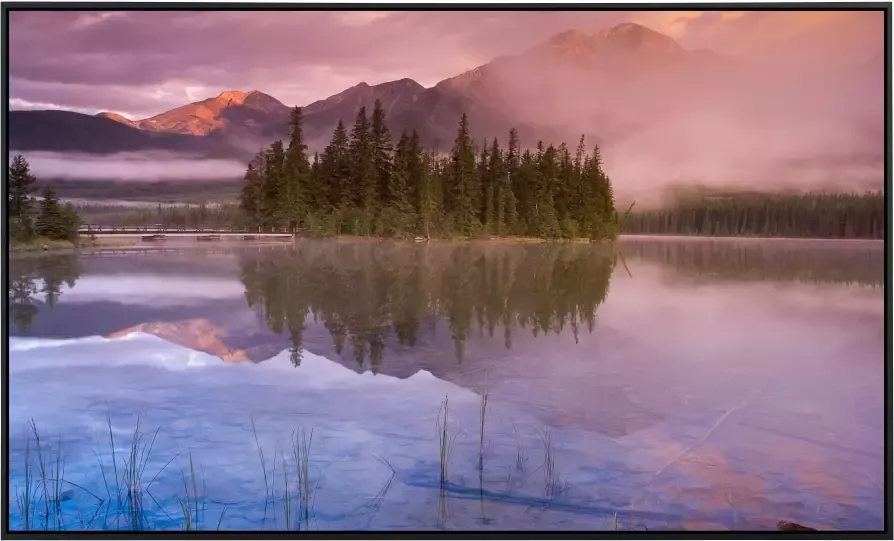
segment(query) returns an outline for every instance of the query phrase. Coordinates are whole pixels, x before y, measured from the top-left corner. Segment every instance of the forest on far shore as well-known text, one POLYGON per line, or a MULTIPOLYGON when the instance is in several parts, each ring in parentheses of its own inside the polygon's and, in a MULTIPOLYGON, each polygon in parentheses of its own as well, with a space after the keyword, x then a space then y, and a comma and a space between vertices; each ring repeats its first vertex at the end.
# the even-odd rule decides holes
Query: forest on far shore
POLYGON ((885 198, 881 192, 859 194, 828 193, 784 194, 759 194, 711 195, 685 200, 663 208, 629 213, 620 220, 621 234, 655 234, 709 236, 737 236, 815 238, 850 238, 883 239, 885 231, 885 198))

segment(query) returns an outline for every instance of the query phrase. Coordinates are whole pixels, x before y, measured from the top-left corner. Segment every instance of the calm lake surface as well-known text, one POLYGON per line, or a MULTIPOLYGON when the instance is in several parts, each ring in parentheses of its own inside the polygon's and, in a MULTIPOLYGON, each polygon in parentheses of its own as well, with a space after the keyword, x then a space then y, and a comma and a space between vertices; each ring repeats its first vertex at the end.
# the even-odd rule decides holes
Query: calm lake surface
MULTIPOLYGON (((29 522, 33 529, 183 528, 184 508, 203 529, 658 529, 673 528, 774 529, 779 519, 833 529, 883 529, 884 254, 881 242, 624 239, 615 246, 298 241, 294 246, 203 245, 151 252, 26 257, 10 260, 9 426, 12 499, 25 491, 25 458, 37 461, 37 444, 27 431, 31 419, 36 424, 47 469, 56 469, 60 438, 65 481, 60 504, 46 505, 41 484, 34 483, 29 522), (139 522, 117 512, 115 477, 123 478, 139 418, 139 522), (446 432, 446 481, 442 483, 441 440, 446 432), (487 397, 482 438, 480 410, 487 397)), ((24 510, 11 502, 11 529, 24 529, 24 510)))

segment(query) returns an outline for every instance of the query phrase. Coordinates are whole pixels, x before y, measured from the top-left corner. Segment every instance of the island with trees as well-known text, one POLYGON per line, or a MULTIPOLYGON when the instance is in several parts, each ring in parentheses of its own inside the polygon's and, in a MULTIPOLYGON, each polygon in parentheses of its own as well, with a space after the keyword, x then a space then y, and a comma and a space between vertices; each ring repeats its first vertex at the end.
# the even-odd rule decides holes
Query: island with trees
POLYGON ((588 154, 583 136, 573 153, 565 144, 545 146, 541 141, 534 152, 520 148, 517 130, 510 130, 505 151, 498 140, 477 142, 472 139, 466 114, 461 117, 452 150, 447 156, 421 148, 418 134, 402 132, 394 145, 381 103, 376 100, 371 115, 361 106, 350 132, 340 120, 329 143, 322 152, 309 156, 303 133, 301 107, 291 111, 289 146, 278 140, 257 155, 247 167, 239 203, 249 226, 264 229, 285 229, 315 236, 344 235, 441 238, 493 236, 516 236, 552 239, 616 239, 618 232, 618 219, 611 182, 603 169, 598 146, 588 154))

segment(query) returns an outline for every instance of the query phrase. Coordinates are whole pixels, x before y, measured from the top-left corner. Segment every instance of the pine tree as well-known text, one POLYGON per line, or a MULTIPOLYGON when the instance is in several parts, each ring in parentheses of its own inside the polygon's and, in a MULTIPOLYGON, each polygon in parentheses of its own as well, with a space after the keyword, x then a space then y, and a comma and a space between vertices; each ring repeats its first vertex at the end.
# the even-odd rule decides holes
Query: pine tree
POLYGON ((444 235, 453 231, 453 218, 451 210, 451 194, 452 190, 451 179, 452 174, 450 157, 446 156, 440 156, 435 152, 433 152, 433 194, 435 198, 437 210, 436 217, 439 231, 444 235))
POLYGON ((275 141, 267 152, 265 158, 265 167, 262 190, 263 194, 261 212, 264 227, 280 228, 288 224, 290 213, 289 200, 285 197, 287 193, 285 174, 285 154, 282 141, 275 141))
POLYGON ((355 225, 353 229, 354 233, 367 234, 371 233, 372 215, 375 208, 377 193, 377 180, 375 168, 374 151, 371 131, 365 107, 360 107, 352 132, 349 146, 351 158, 351 186, 353 206, 364 210, 363 223, 355 225))
MULTIPOLYGON (((422 153, 419 162, 419 171, 414 176, 416 188, 416 210, 418 231, 426 237, 431 237, 432 229, 437 218, 440 206, 440 199, 438 195, 441 191, 437 172, 438 166, 438 159, 434 152, 422 153)), ((418 147, 418 134, 414 131, 411 141, 411 147, 417 147, 419 153, 423 152, 418 147)))
POLYGON ((281 213, 281 220, 286 224, 290 231, 294 231, 305 217, 307 213, 307 207, 314 208, 317 203, 316 199, 319 195, 319 187, 310 185, 310 167, 303 135, 303 116, 301 107, 296 107, 291 111, 290 122, 290 139, 288 148, 285 154, 283 176, 281 180, 284 189, 281 213))
POLYGON ((602 223, 602 228, 598 236, 605 239, 613 239, 617 237, 618 231, 618 217, 615 207, 614 193, 611 181, 605 172, 602 167, 603 163, 600 150, 597 145, 594 148, 594 161, 597 165, 596 188, 596 195, 595 202, 602 205, 597 209, 602 223))
POLYGON ((389 179, 391 175, 392 157, 392 145, 390 132, 387 126, 385 112, 380 101, 375 99, 370 127, 374 169, 378 191, 378 201, 388 205, 390 196, 389 179))
POLYGON ((62 207, 61 214, 61 227, 60 234, 62 239, 74 242, 76 241, 79 233, 79 229, 81 225, 81 218, 74 207, 71 203, 67 203, 62 207))
POLYGON ((43 191, 39 207, 39 213, 35 223, 35 227, 37 235, 51 239, 58 239, 66 237, 64 220, 61 207, 54 191, 50 186, 46 186, 43 191))
POLYGON ((508 181, 502 154, 497 138, 494 137, 490 151, 489 172, 489 184, 488 188, 490 192, 487 199, 491 207, 492 224, 491 231, 501 236, 508 234, 507 221, 507 200, 512 196, 508 181))
POLYGON ((558 168, 556 182, 553 189, 557 214, 560 220, 565 220, 570 217, 571 197, 571 186, 573 181, 574 167, 572 158, 565 143, 561 143, 556 151, 557 155, 558 168))
POLYGON ((538 145, 536 182, 532 191, 535 195, 534 214, 536 222, 536 235, 542 238, 556 238, 560 236, 560 230, 556 208, 555 207, 555 195, 558 178, 557 150, 551 145, 544 150, 542 141, 538 145))
POLYGON ((518 211, 518 205, 520 189, 519 176, 519 144, 517 131, 513 128, 509 133, 508 147, 505 164, 504 189, 504 201, 505 213, 506 233, 511 234, 517 234, 521 233, 520 226, 520 219, 518 211))
POLYGON ((599 160, 599 150, 597 145, 593 152, 593 156, 586 156, 582 165, 581 182, 581 188, 582 194, 579 221, 581 231, 588 238, 594 238, 594 228, 598 227, 600 223, 598 208, 601 208, 601 204, 595 200, 598 196, 597 188, 600 171, 599 160))
POLYGON ((480 212, 480 219, 484 227, 485 232, 490 233, 496 231, 495 222, 495 216, 494 191, 492 173, 490 169, 490 151, 485 141, 482 147, 478 164, 478 183, 481 187, 482 193, 482 198, 480 212))
POLYGON ((322 225, 324 216, 327 212, 328 200, 329 199, 325 183, 322 176, 322 168, 319 153, 315 152, 310 167, 304 200, 306 206, 305 211, 309 222, 308 227, 313 227, 316 232, 321 232, 322 225))
POLYGON ((478 187, 478 177, 476 167, 476 154, 469 135, 468 119, 465 112, 461 118, 451 157, 449 200, 446 210, 451 213, 458 232, 462 234, 471 236, 477 232, 480 225, 477 218, 478 212, 476 205, 477 198, 475 192, 478 187))
POLYGON ((520 234, 533 236, 537 234, 536 229, 537 225, 536 220, 537 201, 534 192, 538 182, 538 173, 535 159, 529 150, 525 150, 520 157, 517 177, 515 181, 519 203, 519 224, 518 228, 520 234))
POLYGON ((620 229, 619 222, 619 217, 615 207, 614 190, 610 179, 607 174, 603 171, 601 175, 600 190, 601 200, 603 204, 601 211, 605 224, 602 238, 612 240, 617 238, 620 229))
POLYGON ((400 206, 400 200, 405 198, 409 184, 409 158, 408 154, 409 140, 407 133, 403 131, 395 148, 391 173, 388 184, 385 188, 382 200, 387 205, 396 206, 400 206))
POLYGON ((583 173, 584 158, 586 157, 586 151, 585 136, 582 134, 577 146, 572 164, 572 170, 569 182, 569 204, 568 213, 570 217, 580 224, 583 218, 582 213, 582 209, 584 202, 583 173))
POLYGON ((393 163, 387 181, 386 192, 382 202, 386 206, 384 210, 387 215, 386 226, 396 232, 407 232, 415 222, 411 200, 411 176, 413 164, 413 152, 410 146, 410 139, 404 131, 402 133, 394 153, 393 163))
POLYGON ((325 207, 326 195, 321 184, 322 174, 321 163, 321 159, 318 152, 314 152, 313 158, 311 162, 310 170, 311 174, 311 186, 319 187, 320 193, 322 195, 317 195, 310 200, 316 205, 311 207, 311 210, 316 210, 325 207))
POLYGON ((583 230, 591 239, 616 238, 618 226, 617 222, 618 218, 614 208, 614 198, 611 182, 602 168, 601 149, 595 144, 591 158, 586 161, 583 175, 584 197, 584 219, 582 219, 583 230))
POLYGON ((12 160, 8 170, 7 184, 8 202, 8 211, 10 217, 17 217, 30 216, 31 208, 31 194, 36 191, 35 183, 36 179, 30 172, 30 167, 26 159, 21 155, 16 155, 12 160))
POLYGON ((351 155, 349 149, 349 139, 343 122, 339 120, 335 129, 330 143, 325 149, 321 157, 321 169, 322 183, 327 187, 328 197, 328 205, 333 209, 342 209, 351 205, 351 155))
POLYGON ((406 199, 413 225, 417 233, 421 232, 425 229, 420 222, 420 212, 425 208, 424 199, 427 195, 426 177, 424 152, 421 147, 418 132, 414 129, 410 136, 407 148, 408 185, 406 191, 406 199))

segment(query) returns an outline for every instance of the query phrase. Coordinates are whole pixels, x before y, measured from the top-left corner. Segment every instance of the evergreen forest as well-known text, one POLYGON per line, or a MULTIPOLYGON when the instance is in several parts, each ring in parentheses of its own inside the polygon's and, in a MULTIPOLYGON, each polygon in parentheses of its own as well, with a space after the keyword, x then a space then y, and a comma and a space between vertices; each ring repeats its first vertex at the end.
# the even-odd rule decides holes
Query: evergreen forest
POLYGON ((27 242, 38 237, 53 240, 64 240, 73 242, 77 239, 80 219, 72 204, 61 204, 52 187, 45 185, 38 203, 32 196, 37 190, 35 177, 31 172, 29 163, 22 155, 16 155, 12 160, 7 172, 7 223, 11 240, 18 242, 27 242))
POLYGON ((468 117, 464 114, 459 121, 456 138, 449 156, 422 149, 417 132, 399 134, 395 143, 385 120, 385 111, 377 99, 370 115, 362 106, 350 130, 340 120, 325 151, 309 156, 303 134, 301 107, 292 110, 288 146, 278 140, 257 155, 247 167, 239 204, 250 227, 296 231, 313 236, 346 235, 397 237, 473 237, 487 235, 551 238, 615 239, 619 228, 611 182, 604 170, 599 148, 595 146, 588 154, 583 136, 573 151, 563 143, 557 147, 539 142, 534 152, 520 149, 517 130, 510 130, 505 148, 496 137, 491 141, 474 141, 470 134, 468 117))
POLYGON ((681 202, 673 206, 640 212, 632 212, 621 218, 621 232, 627 234, 669 234, 674 235, 839 238, 883 239, 885 229, 885 202, 882 192, 850 194, 809 193, 805 194, 743 194, 703 197, 681 202))

